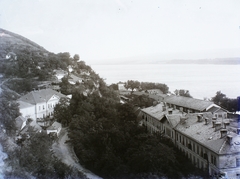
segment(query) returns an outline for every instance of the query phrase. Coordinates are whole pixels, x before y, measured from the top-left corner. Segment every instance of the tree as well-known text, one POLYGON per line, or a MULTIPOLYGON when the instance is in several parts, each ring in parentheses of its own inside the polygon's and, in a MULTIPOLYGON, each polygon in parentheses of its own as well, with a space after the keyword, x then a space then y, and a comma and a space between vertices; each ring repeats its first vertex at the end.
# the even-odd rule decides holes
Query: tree
POLYGON ((75 54, 73 58, 75 62, 79 61, 80 60, 80 56, 77 54, 75 54))
POLYGON ((68 126, 71 121, 72 116, 71 113, 70 109, 69 108, 70 102, 68 98, 61 98, 58 104, 57 103, 54 109, 54 117, 57 121, 61 123, 65 126, 68 126))
POLYGON ((213 96, 211 100, 216 104, 221 105, 223 101, 227 100, 226 99, 226 95, 221 92, 222 91, 217 91, 215 96, 214 97, 213 96))
POLYGON ((139 89, 140 85, 140 82, 138 81, 128 80, 126 84, 125 83, 125 88, 133 90, 132 91, 132 93, 134 89, 139 89))
POLYGON ((18 95, 14 92, 10 90, 6 89, 2 89, 4 90, 0 93, 0 123, 3 124, 6 129, 8 134, 11 135, 11 134, 15 134, 16 127, 15 124, 15 118, 17 118, 20 114, 19 109, 19 105, 16 101, 18 97, 18 95))
POLYGON ((189 91, 187 90, 182 89, 178 90, 177 89, 173 92, 177 95, 180 96, 188 97, 192 98, 192 96, 191 96, 189 91))
POLYGON ((238 111, 238 99, 233 99, 229 98, 224 94, 220 91, 217 91, 215 96, 213 97, 212 97, 211 101, 212 101, 216 104, 226 109, 231 112, 235 112, 238 111))

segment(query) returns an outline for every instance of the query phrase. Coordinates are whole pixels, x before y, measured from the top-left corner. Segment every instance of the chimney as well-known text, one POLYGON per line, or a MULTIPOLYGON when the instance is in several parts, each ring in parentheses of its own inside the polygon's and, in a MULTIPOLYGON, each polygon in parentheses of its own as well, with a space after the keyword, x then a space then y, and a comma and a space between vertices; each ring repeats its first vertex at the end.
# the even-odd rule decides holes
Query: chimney
POLYGON ((227 141, 229 144, 230 146, 232 143, 232 138, 234 138, 230 135, 227 135, 227 141))
POLYGON ((225 129, 221 129, 220 132, 221 134, 221 138, 225 137, 227 134, 227 130, 225 129))
POLYGON ((237 134, 240 135, 240 128, 237 128, 237 134))
POLYGON ((205 125, 208 125, 209 123, 209 118, 205 117, 205 125))
POLYGON ((182 116, 180 118, 180 122, 181 124, 185 123, 185 122, 187 118, 188 117, 182 116))
POLYGON ((221 122, 216 122, 215 125, 215 131, 222 129, 221 128, 221 122))
POLYGON ((215 127, 216 120, 212 120, 212 126, 213 124, 212 128, 216 128, 215 127))
POLYGON ((166 106, 162 106, 162 111, 166 111, 166 106))
POLYGON ((231 124, 227 121, 226 120, 223 124, 225 129, 228 128, 226 127, 230 125, 231 124))
POLYGON ((202 115, 198 114, 200 115, 197 115, 198 121, 199 122, 203 121, 202 120, 202 115))
POLYGON ((217 119, 217 117, 211 117, 213 118, 211 119, 216 121, 217 119))

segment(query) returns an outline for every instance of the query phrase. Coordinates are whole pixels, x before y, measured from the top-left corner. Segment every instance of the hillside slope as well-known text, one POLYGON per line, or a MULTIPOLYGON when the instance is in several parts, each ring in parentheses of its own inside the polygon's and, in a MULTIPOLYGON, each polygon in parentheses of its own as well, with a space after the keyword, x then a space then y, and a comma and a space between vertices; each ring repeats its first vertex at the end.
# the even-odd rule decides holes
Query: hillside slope
POLYGON ((6 30, 0 28, 0 59, 5 59, 7 54, 10 52, 12 52, 16 54, 26 53, 30 53, 34 55, 43 56, 48 54, 49 52, 45 49, 39 45, 26 38, 22 36, 6 30))

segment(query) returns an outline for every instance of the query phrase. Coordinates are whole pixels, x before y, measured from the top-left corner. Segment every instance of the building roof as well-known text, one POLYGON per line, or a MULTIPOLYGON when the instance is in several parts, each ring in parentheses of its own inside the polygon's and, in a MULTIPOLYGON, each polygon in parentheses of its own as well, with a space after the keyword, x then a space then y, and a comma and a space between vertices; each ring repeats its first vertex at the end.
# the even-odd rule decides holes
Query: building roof
POLYGON ((34 105, 27 102, 22 101, 18 101, 19 107, 21 109, 25 108, 34 107, 34 105))
POLYGON ((184 107, 191 109, 202 111, 203 111, 209 107, 214 104, 213 102, 201 100, 199 99, 192 98, 180 96, 173 95, 171 96, 165 97, 164 100, 165 102, 179 106, 184 107))
MULTIPOLYGON (((212 122, 211 120, 213 116, 210 112, 204 112, 206 113, 201 113, 203 114, 203 118, 205 118, 205 117, 209 119, 209 124, 208 122, 207 126, 204 120, 202 122, 198 122, 198 115, 197 113, 187 114, 187 118, 184 123, 180 123, 176 126, 176 130, 193 139, 199 143, 205 146, 213 151, 217 153, 221 153, 228 152, 227 150, 223 150, 223 147, 227 148, 228 143, 226 143, 226 137, 221 138, 221 134, 220 130, 221 129, 217 130, 212 126, 212 122)), ((221 123, 222 126, 222 122, 229 122, 229 119, 219 119, 216 121, 221 123)))
POLYGON ((142 109, 142 111, 148 114, 157 119, 161 120, 164 116, 165 114, 163 112, 162 104, 157 104, 159 105, 149 107, 147 108, 142 109))
POLYGON ((150 93, 154 93, 163 94, 163 92, 159 89, 148 89, 150 90, 146 90, 150 93))
POLYGON ((220 107, 213 106, 206 111, 214 113, 220 109, 220 107))
POLYGON ((23 126, 23 123, 27 121, 27 119, 22 116, 18 116, 15 120, 15 122, 17 129, 20 129, 21 130, 23 126))
POLYGON ((61 98, 62 97, 66 97, 66 96, 54 90, 50 89, 41 89, 43 90, 38 90, 32 91, 23 96, 18 99, 18 102, 24 106, 27 106, 26 102, 27 103, 29 103, 34 105, 38 103, 46 102, 54 95, 55 95, 61 98))
POLYGON ((163 104, 162 103, 158 104, 155 106, 151 106, 140 110, 145 113, 146 113, 155 118, 159 120, 161 120, 165 115, 169 116, 167 117, 170 121, 171 120, 176 117, 173 116, 175 115, 182 115, 182 112, 179 112, 179 110, 174 110, 171 108, 170 108, 172 111, 172 115, 170 115, 172 116, 168 115, 168 109, 164 110, 163 109, 163 104))
POLYGON ((47 128, 47 130, 56 130, 60 128, 61 128, 61 124, 55 121, 52 125, 47 128))
POLYGON ((232 138, 231 145, 229 142, 227 137, 226 137, 223 139, 224 141, 219 151, 220 154, 226 154, 239 153, 240 149, 240 136, 235 133, 231 132, 227 135, 230 135, 232 138))
POLYGON ((68 75, 71 76, 69 77, 73 79, 73 81, 77 82, 78 81, 82 81, 82 78, 79 77, 73 74, 68 75))

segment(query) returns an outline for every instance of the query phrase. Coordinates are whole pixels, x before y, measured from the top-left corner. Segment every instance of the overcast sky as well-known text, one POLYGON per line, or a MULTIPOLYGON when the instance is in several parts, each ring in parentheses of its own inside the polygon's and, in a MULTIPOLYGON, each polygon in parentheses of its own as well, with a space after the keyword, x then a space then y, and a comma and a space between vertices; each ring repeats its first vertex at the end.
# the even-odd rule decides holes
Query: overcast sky
POLYGON ((116 60, 121 58, 140 57, 166 59, 178 59, 189 58, 193 59, 206 58, 229 57, 240 57, 240 0, 0 0, 0 27, 26 37, 42 46, 49 51, 57 53, 62 52, 70 52, 70 55, 79 54, 84 61, 116 60))

